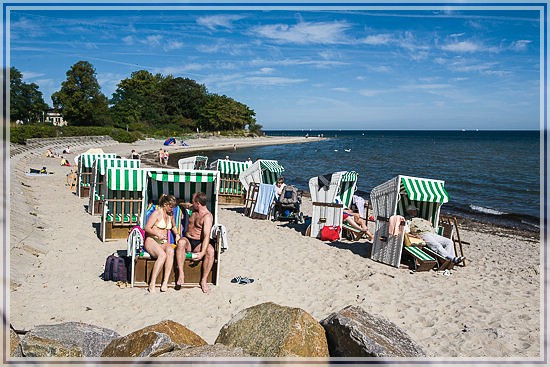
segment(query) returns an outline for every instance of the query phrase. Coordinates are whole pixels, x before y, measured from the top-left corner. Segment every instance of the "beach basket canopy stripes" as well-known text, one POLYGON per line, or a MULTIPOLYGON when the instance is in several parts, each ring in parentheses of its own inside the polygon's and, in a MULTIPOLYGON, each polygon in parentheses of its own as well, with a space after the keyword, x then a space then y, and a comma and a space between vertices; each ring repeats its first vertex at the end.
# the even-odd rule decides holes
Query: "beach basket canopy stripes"
POLYGON ((92 168, 93 164, 97 159, 102 158, 116 158, 116 154, 114 153, 103 153, 101 154, 81 154, 79 157, 79 165, 82 167, 88 168, 92 168))
POLYGON ((280 165, 277 161, 273 160, 261 160, 260 165, 262 172, 262 183, 269 184, 274 184, 284 171, 284 167, 280 165))
POLYGON ((160 171, 148 171, 147 190, 148 201, 157 202, 162 194, 173 195, 177 198, 186 202, 191 202, 193 194, 197 192, 205 192, 207 199, 207 207, 214 215, 215 207, 217 185, 219 174, 217 171, 209 171, 203 170, 190 171, 162 170, 160 171))
POLYGON ((227 160, 217 160, 217 169, 221 174, 234 175, 238 175, 242 172, 246 171, 251 164, 252 163, 246 162, 235 161, 227 160))
POLYGON ((415 201, 429 202, 446 203, 449 201, 449 197, 444 187, 444 181, 420 178, 401 176, 401 188, 405 190, 409 199, 415 201))
POLYGON ((191 157, 183 158, 179 160, 178 161, 178 168, 181 170, 192 170, 205 169, 207 165, 208 157, 204 156, 193 156, 191 157))
POLYGON ((138 168, 117 168, 111 167, 107 168, 106 175, 107 189, 114 191, 142 191, 144 187, 145 177, 146 170, 138 168))
POLYGON ((350 208, 352 201, 353 194, 355 193, 358 176, 357 172, 351 171, 342 174, 340 184, 338 198, 342 203, 345 207, 350 208))
POLYGON ((101 158, 96 160, 95 164, 97 167, 97 173, 101 175, 105 175, 107 168, 113 167, 118 168, 140 168, 141 164, 141 161, 137 159, 131 159, 109 158, 101 158))

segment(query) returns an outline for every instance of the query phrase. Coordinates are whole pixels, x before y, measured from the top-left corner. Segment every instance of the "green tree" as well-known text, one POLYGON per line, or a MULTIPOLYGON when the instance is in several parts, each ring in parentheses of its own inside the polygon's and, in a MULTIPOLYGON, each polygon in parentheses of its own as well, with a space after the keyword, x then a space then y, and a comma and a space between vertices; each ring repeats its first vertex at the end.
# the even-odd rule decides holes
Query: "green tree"
POLYGON ((45 112, 48 108, 47 104, 44 102, 42 94, 39 90, 39 86, 34 83, 24 83, 22 79, 23 77, 22 73, 14 67, 10 67, 10 120, 13 121, 21 120, 25 123, 35 123, 41 121, 45 112))
POLYGON ((55 108, 61 109, 63 117, 69 125, 82 126, 102 126, 109 125, 111 121, 110 113, 108 105, 108 99, 100 91, 100 87, 96 77, 96 72, 92 65, 86 61, 79 61, 66 72, 67 78, 61 85, 61 89, 52 95, 52 99, 55 108))
POLYGON ((160 92, 160 85, 163 79, 162 75, 158 74, 154 75, 149 72, 144 70, 140 70, 132 73, 130 78, 122 80, 117 86, 117 88, 111 99, 113 118, 116 126, 122 127, 128 124, 132 125, 145 124, 145 126, 158 123, 164 113, 164 109, 161 103, 160 92))
POLYGON ((246 126, 255 125, 255 112, 242 103, 238 102, 231 98, 224 95, 210 94, 207 102, 201 113, 201 125, 202 129, 211 131, 220 130, 231 131, 229 130, 244 129, 246 126))

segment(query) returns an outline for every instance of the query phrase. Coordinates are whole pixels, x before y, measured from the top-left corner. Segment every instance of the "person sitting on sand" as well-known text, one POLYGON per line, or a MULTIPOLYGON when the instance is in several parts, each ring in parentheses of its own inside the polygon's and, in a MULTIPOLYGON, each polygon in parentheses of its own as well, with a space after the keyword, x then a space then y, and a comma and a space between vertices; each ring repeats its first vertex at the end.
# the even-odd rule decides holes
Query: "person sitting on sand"
POLYGON ((70 146, 67 146, 67 148, 63 150, 63 154, 70 154, 70 146))
POLYGON ((207 279, 213 265, 215 252, 214 248, 210 242, 210 234, 213 224, 213 217, 206 205, 206 194, 202 192, 198 192, 193 195, 191 204, 181 203, 182 209, 192 208, 192 213, 189 219, 189 224, 184 236, 177 243, 176 254, 176 258, 179 276, 177 280, 176 287, 181 287, 184 283, 184 273, 183 268, 186 256, 186 252, 192 252, 198 255, 195 260, 203 260, 200 284, 201 289, 205 293, 209 293, 209 288, 207 284, 207 279))
POLYGON ((169 231, 174 232, 176 244, 180 238, 175 222, 174 216, 172 211, 176 205, 176 198, 172 195, 168 195, 162 194, 158 201, 158 205, 154 212, 150 215, 144 228, 146 236, 144 244, 145 250, 153 257, 157 259, 154 263, 148 288, 149 292, 154 293, 158 275, 163 267, 165 269, 160 291, 165 292, 168 286, 168 281, 173 267, 174 249, 171 243, 169 243, 169 231))
POLYGON ((414 204, 410 204, 406 209, 407 213, 406 217, 408 226, 412 235, 420 237, 425 241, 427 246, 439 255, 451 261, 455 264, 461 263, 465 258, 461 256, 456 258, 455 254, 454 243, 452 239, 439 235, 435 231, 432 225, 428 220, 418 217, 418 210, 414 204))
POLYGON ((136 152, 135 149, 132 149, 130 156, 131 159, 140 159, 140 157, 139 153, 136 152))
POLYGON ((360 217, 359 213, 352 213, 349 209, 345 208, 342 213, 343 221, 350 225, 352 227, 358 230, 366 233, 370 241, 373 241, 374 236, 369 230, 366 224, 366 221, 360 217))
POLYGON ((51 158, 55 158, 56 156, 51 149, 52 148, 48 148, 45 154, 47 156, 45 157, 51 158))
POLYGON ((70 167, 71 165, 67 159, 62 156, 61 157, 61 166, 66 166, 70 167))

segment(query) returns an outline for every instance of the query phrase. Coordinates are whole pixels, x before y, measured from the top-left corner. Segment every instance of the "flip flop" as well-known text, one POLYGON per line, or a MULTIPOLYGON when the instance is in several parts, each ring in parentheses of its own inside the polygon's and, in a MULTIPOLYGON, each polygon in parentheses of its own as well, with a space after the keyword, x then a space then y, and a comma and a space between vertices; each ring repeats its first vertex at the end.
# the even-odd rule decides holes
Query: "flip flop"
POLYGON ((249 284, 254 282, 254 279, 246 277, 237 276, 231 280, 231 283, 243 284, 249 284))

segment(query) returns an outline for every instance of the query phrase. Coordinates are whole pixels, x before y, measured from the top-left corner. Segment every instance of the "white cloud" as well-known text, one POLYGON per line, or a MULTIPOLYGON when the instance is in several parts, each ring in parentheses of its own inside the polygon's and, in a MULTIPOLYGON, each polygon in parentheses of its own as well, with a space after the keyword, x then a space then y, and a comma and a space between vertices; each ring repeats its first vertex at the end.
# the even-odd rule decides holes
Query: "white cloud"
POLYGON ((386 34, 380 34, 376 35, 372 35, 368 36, 361 41, 363 43, 370 45, 386 45, 390 43, 391 43, 392 39, 390 35, 386 34))
POLYGON ((150 35, 145 38, 145 40, 141 40, 140 42, 147 45, 154 47, 157 47, 161 45, 161 41, 163 37, 160 35, 150 35))
POLYGON ((226 28, 230 29, 233 25, 232 23, 239 20, 244 18, 244 16, 236 15, 215 15, 213 16, 208 16, 200 17, 196 20, 198 24, 206 27, 211 30, 215 30, 218 28, 226 28))
POLYGON ((334 87, 336 88, 331 88, 331 90, 338 92, 351 92, 350 88, 344 87, 334 87))
POLYGON ((443 50, 448 51, 460 53, 470 53, 480 51, 482 50, 482 47, 478 44, 473 42, 467 41, 462 41, 460 42, 452 43, 445 45, 441 47, 443 50))
POLYGON ((512 42, 510 49, 511 49, 514 51, 526 51, 529 45, 532 41, 528 40, 520 40, 512 42))
POLYGON ((130 36, 123 37, 122 40, 124 44, 129 45, 133 45, 135 41, 133 36, 129 35, 130 36))
POLYGON ((168 50, 167 51, 171 50, 175 50, 183 48, 183 43, 179 41, 170 41, 164 46, 164 50, 168 50))
POLYGON ((302 22, 293 26, 285 24, 276 24, 254 27, 251 31, 258 36, 265 37, 280 43, 313 44, 334 44, 346 42, 345 32, 351 26, 344 22, 319 22, 315 23, 309 22, 302 22))
POLYGON ((298 79, 282 77, 259 77, 247 77, 242 79, 242 81, 248 84, 260 85, 267 86, 283 86, 295 84, 302 83, 306 81, 306 79, 298 79))

